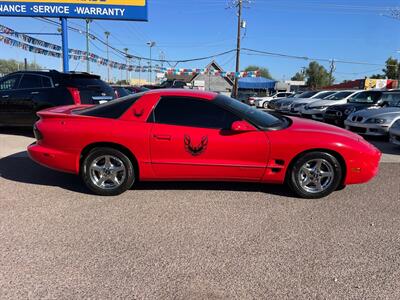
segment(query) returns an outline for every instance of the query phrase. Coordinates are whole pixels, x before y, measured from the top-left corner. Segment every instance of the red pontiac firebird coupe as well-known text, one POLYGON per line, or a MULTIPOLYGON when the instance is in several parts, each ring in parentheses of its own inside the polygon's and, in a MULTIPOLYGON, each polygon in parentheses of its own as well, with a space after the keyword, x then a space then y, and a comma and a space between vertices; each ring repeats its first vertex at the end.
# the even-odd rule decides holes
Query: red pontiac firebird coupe
POLYGON ((40 164, 59 171, 79 174, 90 190, 99 195, 117 195, 131 188, 135 181, 237 181, 282 184, 286 182, 296 195, 305 198, 321 198, 346 185, 368 182, 377 174, 381 153, 359 136, 339 128, 312 121, 295 118, 289 118, 257 110, 230 98, 212 93, 173 89, 175 90, 156 90, 129 96, 98 106, 68 106, 49 109, 38 113, 40 120, 35 124, 34 131, 37 142, 28 148, 29 156, 40 164))

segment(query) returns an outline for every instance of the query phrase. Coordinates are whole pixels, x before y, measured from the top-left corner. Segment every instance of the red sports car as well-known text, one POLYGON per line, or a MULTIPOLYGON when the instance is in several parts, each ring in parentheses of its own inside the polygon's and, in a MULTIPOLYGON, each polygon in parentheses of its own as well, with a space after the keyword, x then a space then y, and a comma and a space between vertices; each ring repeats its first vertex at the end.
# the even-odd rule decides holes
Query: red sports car
POLYGON ((38 113, 40 119, 35 125, 34 130, 37 142, 28 148, 29 156, 40 164, 59 171, 79 174, 90 190, 100 195, 117 195, 131 188, 135 181, 237 181, 283 184, 287 183, 297 196, 307 198, 321 198, 346 185, 367 182, 377 174, 381 153, 359 136, 343 129, 312 121, 266 113, 252 108, 228 97, 212 93, 174 89, 170 90, 156 90, 129 96, 98 106, 68 106, 49 109, 38 113))

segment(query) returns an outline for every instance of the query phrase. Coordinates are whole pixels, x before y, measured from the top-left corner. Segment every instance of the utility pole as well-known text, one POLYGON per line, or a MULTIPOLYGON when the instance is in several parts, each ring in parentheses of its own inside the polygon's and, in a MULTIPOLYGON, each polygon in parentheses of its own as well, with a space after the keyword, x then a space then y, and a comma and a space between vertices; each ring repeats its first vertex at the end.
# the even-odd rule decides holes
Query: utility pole
POLYGON ((87 73, 90 73, 90 62, 89 60, 90 56, 89 52, 90 50, 89 45, 90 31, 89 33, 91 20, 90 19, 86 19, 86 56, 87 64, 86 68, 87 73))
POLYGON ((330 63, 329 81, 329 85, 332 85, 333 83, 333 74, 336 69, 335 61, 333 58, 330 63))
POLYGON ((138 84, 140 87, 141 83, 141 74, 142 70, 141 63, 141 58, 137 59, 139 60, 138 65, 139 63, 139 84, 138 84))
POLYGON ((153 47, 157 44, 153 41, 149 41, 150 42, 147 42, 148 47, 149 45, 149 55, 150 53, 149 62, 149 83, 152 84, 152 47, 153 47))
POLYGON ((165 55, 164 51, 160 51, 159 59, 161 60, 161 72, 165 73, 164 72, 164 65, 165 55))
MULTIPOLYGON (((238 10, 237 32, 237 37, 236 58, 236 66, 235 71, 236 73, 240 71, 240 58, 241 42, 241 38, 242 18, 242 14, 243 0, 237 0, 236 6, 238 10)), ((238 95, 238 78, 236 74, 235 73, 235 77, 233 91, 233 98, 236 98, 238 95)))
POLYGON ((126 70, 126 81, 128 84, 129 80, 128 78, 129 76, 129 69, 128 71, 129 67, 129 58, 128 51, 129 49, 127 48, 122 49, 124 50, 125 54, 125 59, 126 59, 125 63, 127 67, 126 70))
POLYGON ((110 82, 110 65, 109 48, 109 40, 110 32, 107 31, 103 34, 105 34, 106 40, 106 45, 107 61, 107 78, 109 84, 110 82))

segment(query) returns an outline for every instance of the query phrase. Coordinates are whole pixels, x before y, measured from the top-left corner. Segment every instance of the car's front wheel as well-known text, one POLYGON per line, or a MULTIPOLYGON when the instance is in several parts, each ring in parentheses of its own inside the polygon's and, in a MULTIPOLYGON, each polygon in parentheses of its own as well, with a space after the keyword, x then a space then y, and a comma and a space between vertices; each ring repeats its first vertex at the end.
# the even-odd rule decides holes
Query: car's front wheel
POLYGON ((325 197, 338 189, 342 181, 343 172, 342 167, 338 160, 332 155, 327 152, 309 152, 299 157, 292 165, 288 173, 288 183, 293 192, 298 196, 309 199, 316 199, 325 197))
POLYGON ((88 188, 96 194, 103 196, 114 196, 122 193, 131 188, 131 187, 135 181, 135 172, 134 167, 130 159, 122 152, 113 148, 102 147, 100 148, 96 148, 90 151, 84 159, 82 164, 81 175, 88 188))
POLYGON ((264 109, 268 109, 268 103, 269 105, 268 101, 265 101, 263 104, 264 109))

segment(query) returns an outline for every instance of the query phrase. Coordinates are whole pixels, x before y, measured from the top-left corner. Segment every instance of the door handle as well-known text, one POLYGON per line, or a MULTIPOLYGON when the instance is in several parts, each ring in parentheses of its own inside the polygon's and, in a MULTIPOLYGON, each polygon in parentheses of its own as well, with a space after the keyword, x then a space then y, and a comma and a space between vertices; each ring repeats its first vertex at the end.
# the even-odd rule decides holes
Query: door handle
POLYGON ((31 95, 37 95, 41 92, 31 92, 31 95))
POLYGON ((171 136, 169 135, 153 135, 154 138, 160 140, 166 140, 170 141, 171 140, 171 136))
POLYGON ((9 95, 3 95, 2 98, 9 98, 9 95))

